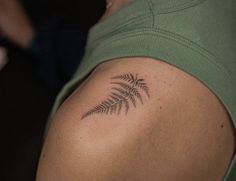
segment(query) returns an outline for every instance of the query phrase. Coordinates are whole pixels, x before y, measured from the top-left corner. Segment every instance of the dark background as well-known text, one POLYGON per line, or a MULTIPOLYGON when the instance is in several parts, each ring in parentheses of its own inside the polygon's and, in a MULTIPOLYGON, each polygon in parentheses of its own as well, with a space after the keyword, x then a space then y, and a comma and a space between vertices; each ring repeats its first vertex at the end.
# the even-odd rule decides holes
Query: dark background
MULTIPOLYGON (((16 47, 8 44, 9 56, 10 61, 0 74, 0 121, 2 130, 1 155, 1 173, 0 180, 7 181, 31 181, 35 180, 35 175, 40 152, 41 150, 44 130, 47 119, 49 113, 57 92, 47 89, 35 70, 34 63, 34 59, 32 56, 16 47)), ((33 23, 36 28, 39 28, 42 24, 53 16, 64 16, 70 24, 77 24, 87 30, 94 24, 95 24, 103 12, 105 4, 104 0, 97 1, 89 0, 84 1, 76 0, 22 0, 22 2, 33 23)))

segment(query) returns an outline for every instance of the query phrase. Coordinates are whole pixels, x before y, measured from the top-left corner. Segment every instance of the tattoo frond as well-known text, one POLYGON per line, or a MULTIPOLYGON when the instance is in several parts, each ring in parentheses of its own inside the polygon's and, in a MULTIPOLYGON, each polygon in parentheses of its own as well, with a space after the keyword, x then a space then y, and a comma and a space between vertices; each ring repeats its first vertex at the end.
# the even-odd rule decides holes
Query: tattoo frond
POLYGON ((128 74, 121 75, 113 77, 112 78, 113 80, 116 79, 118 80, 110 83, 115 86, 110 89, 112 89, 111 93, 107 99, 100 104, 96 106, 92 109, 83 115, 82 118, 83 119, 93 114, 103 113, 113 115, 111 114, 116 114, 115 113, 119 115, 124 108, 125 114, 127 114, 130 107, 130 103, 136 108, 137 104, 137 100, 139 100, 143 105, 143 99, 140 90, 144 91, 149 98, 150 96, 148 87, 144 80, 145 79, 138 79, 137 73, 134 77, 134 75, 130 73, 128 74))
POLYGON ((149 89, 146 83, 142 82, 139 82, 135 85, 140 88, 145 92, 148 97, 150 97, 149 93, 149 89))
POLYGON ((130 73, 128 74, 121 75, 117 76, 111 78, 114 79, 121 79, 127 81, 131 83, 134 83, 135 81, 135 80, 134 76, 130 73))

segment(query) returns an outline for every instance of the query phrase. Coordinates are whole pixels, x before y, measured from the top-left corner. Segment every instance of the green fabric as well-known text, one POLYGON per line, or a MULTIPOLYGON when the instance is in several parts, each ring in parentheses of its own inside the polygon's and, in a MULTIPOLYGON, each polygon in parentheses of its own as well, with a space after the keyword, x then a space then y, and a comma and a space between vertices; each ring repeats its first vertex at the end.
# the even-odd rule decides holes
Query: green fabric
MULTIPOLYGON (((236 0, 134 0, 134 2, 122 9, 114 15, 103 22, 96 25, 91 29, 87 45, 86 53, 81 64, 73 78, 64 88, 58 97, 53 110, 52 114, 54 114, 58 107, 65 99, 86 77, 98 64, 116 58, 138 56, 150 57, 164 61, 177 67, 199 79, 222 101, 229 113, 233 121, 234 126, 236 127, 236 0)), ((229 181, 236 180, 236 159, 235 157, 224 180, 229 181)))

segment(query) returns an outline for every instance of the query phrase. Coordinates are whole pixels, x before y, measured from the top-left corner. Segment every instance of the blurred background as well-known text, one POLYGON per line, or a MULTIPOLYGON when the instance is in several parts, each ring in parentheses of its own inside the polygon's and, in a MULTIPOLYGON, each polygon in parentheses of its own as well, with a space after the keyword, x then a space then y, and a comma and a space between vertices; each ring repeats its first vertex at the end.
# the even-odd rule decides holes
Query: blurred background
POLYGON ((1 154, 2 172, 0 180, 5 181, 34 181, 40 152, 42 146, 44 129, 48 116, 56 95, 65 82, 68 81, 71 72, 66 76, 61 75, 59 76, 49 74, 54 71, 54 64, 50 65, 46 61, 61 61, 63 65, 67 65, 67 60, 75 58, 78 63, 81 58, 83 53, 83 48, 89 28, 96 23, 104 11, 105 7, 105 0, 98 1, 86 0, 87 1, 71 0, 19 0, 23 6, 37 33, 42 32, 37 41, 39 42, 42 40, 47 43, 42 43, 40 48, 32 46, 36 53, 26 48, 19 47, 13 42, 8 40, 8 38, 0 39, 0 46, 5 48, 8 52, 8 62, 4 68, 0 71, 0 120, 2 131, 2 145, 1 154), (64 46, 71 47, 64 51, 59 51, 64 49, 64 46), (58 46, 52 48, 51 41, 58 46), (50 51, 41 55, 41 51, 50 51), (50 70, 45 71, 49 66, 50 70))

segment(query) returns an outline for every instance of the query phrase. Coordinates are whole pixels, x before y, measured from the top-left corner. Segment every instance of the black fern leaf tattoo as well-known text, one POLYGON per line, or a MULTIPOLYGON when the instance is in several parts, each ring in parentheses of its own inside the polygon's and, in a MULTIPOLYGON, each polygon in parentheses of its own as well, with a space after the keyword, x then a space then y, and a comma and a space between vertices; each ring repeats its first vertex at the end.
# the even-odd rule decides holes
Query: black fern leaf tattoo
POLYGON ((105 114, 118 114, 118 116, 121 112, 123 108, 124 111, 126 115, 131 105, 136 108, 139 101, 142 105, 143 104, 143 100, 142 93, 145 93, 148 98, 150 97, 149 93, 149 89, 144 79, 138 78, 138 74, 132 75, 134 74, 128 73, 130 74, 126 74, 112 77, 112 82, 110 83, 114 86, 110 89, 112 90, 109 96, 106 100, 101 102, 101 103, 90 110, 83 115, 82 118, 83 119, 94 114, 104 113, 105 114))

